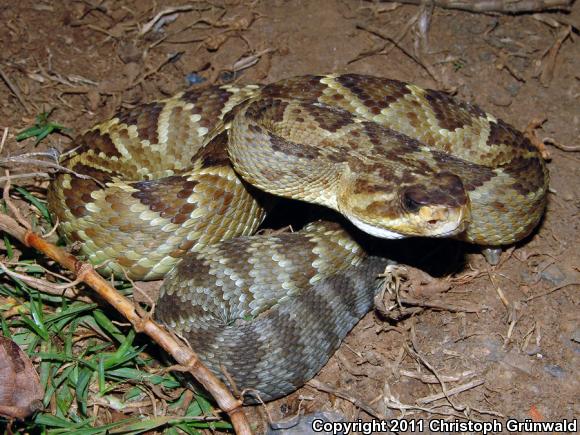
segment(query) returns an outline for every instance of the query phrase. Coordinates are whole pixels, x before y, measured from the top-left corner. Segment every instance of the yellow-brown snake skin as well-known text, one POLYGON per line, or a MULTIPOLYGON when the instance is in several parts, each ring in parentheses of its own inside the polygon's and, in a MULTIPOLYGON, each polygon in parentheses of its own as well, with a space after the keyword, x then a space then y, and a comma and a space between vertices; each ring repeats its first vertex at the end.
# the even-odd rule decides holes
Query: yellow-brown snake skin
POLYGON ((223 377, 224 369, 238 390, 255 389, 267 401, 296 389, 319 370, 351 327, 369 309, 378 283, 375 277, 387 263, 385 259, 369 258, 343 230, 327 223, 316 223, 297 233, 250 237, 264 219, 263 198, 255 200, 258 191, 322 205, 338 211, 363 231, 381 238, 401 238, 410 236, 453 237, 487 247, 497 247, 521 240, 538 224, 545 207, 549 176, 544 162, 535 147, 517 130, 473 105, 457 101, 443 93, 384 78, 349 74, 296 77, 264 86, 225 86, 184 92, 119 114, 80 135, 60 162, 71 171, 59 174, 49 188, 49 206, 61 222, 59 229, 69 242, 78 242, 82 253, 105 274, 136 279, 160 279, 179 263, 167 277, 157 307, 157 317, 184 336, 214 372, 223 377))

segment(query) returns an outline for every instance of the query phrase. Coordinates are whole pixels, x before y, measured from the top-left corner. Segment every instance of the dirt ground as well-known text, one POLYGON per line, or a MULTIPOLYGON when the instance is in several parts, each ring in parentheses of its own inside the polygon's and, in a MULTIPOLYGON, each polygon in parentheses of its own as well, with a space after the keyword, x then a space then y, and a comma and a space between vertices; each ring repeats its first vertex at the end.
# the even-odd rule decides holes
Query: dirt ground
MULTIPOLYGON (((36 114, 52 110, 50 119, 77 132, 113 114, 116 110, 173 94, 188 87, 216 82, 265 83, 291 76, 310 73, 349 72, 378 75, 413 82, 421 86, 445 90, 474 103, 521 129, 538 120, 535 134, 544 141, 550 156, 551 189, 548 210, 540 228, 524 241, 503 254, 501 264, 491 268, 476 249, 451 241, 413 241, 385 242, 393 255, 438 277, 429 283, 412 268, 403 287, 404 295, 417 298, 423 306, 412 311, 386 313, 405 317, 396 323, 371 312, 360 322, 315 380, 292 395, 267 405, 271 420, 289 419, 300 410, 306 413, 331 411, 344 420, 401 417, 429 419, 462 416, 477 420, 504 418, 558 420, 580 416, 579 236, 580 180, 580 90, 579 2, 568 12, 511 15, 484 14, 366 1, 214 1, 120 0, 55 2, 38 0, 2 1, 0 5, 2 51, 0 61, 3 79, 0 83, 0 127, 9 131, 1 157, 52 147, 62 150, 70 139, 52 134, 35 149, 33 140, 15 142, 15 134, 34 123, 36 114), (433 397, 441 392, 442 379, 450 399, 433 397), (155 14, 174 8, 155 21, 155 14), (466 390, 452 395, 456 387, 466 390)), ((247 409, 259 432, 265 429, 266 411, 261 407, 247 409)), ((29 185, 34 181, 22 178, 20 184, 29 185)))

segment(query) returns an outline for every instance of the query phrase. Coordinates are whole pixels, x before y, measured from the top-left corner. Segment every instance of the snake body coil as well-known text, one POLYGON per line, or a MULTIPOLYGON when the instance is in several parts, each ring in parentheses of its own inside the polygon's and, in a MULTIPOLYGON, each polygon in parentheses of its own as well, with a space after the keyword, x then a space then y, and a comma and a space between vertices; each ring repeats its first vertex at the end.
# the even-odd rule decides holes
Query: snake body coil
POLYGON ((49 188, 49 206, 61 221, 60 232, 71 242, 79 242, 82 253, 104 273, 139 279, 160 279, 177 264, 167 279, 157 309, 158 317, 186 336, 216 374, 225 369, 238 389, 253 388, 269 399, 290 392, 318 371, 354 323, 367 311, 378 284, 374 278, 387 261, 365 257, 363 251, 341 230, 319 222, 298 233, 251 238, 265 214, 257 190, 334 208, 362 230, 382 238, 398 238, 410 236, 453 237, 492 248, 521 240, 537 225, 545 207, 548 182, 547 168, 537 150, 517 130, 473 105, 458 102, 443 93, 392 80, 350 74, 292 78, 261 87, 214 87, 199 91, 189 91, 118 114, 78 137, 60 162, 71 171, 59 174, 49 188))
MULTIPOLYGON (((378 276, 389 262, 385 259, 365 256, 361 248, 336 224, 318 222, 298 232, 266 236, 241 237, 221 242, 199 253, 188 254, 166 277, 155 315, 186 339, 208 367, 218 375, 228 374, 224 380, 240 391, 247 389, 258 392, 263 401, 271 400, 288 394, 301 386, 318 372, 354 325, 369 311, 381 283, 378 276)), ((256 397, 248 393, 245 400, 251 403, 256 397)))

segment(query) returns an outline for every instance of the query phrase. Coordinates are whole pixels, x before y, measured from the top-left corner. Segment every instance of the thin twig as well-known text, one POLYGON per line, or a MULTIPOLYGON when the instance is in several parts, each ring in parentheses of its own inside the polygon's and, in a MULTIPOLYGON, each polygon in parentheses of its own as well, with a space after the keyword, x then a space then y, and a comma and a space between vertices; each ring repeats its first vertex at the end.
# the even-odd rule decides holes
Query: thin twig
MULTIPOLYGON (((405 55, 426 71, 429 76, 434 80, 438 82, 438 80, 436 76, 426 64, 425 64, 412 53, 402 46, 399 39, 395 39, 385 34, 380 29, 372 27, 367 25, 360 24, 356 26, 358 29, 366 31, 375 35, 393 44, 397 48, 405 55)), ((377 55, 381 55, 384 53, 378 52, 377 55)), ((360 60, 358 58, 354 60, 360 60)))
MULTIPOLYGON (((45 273, 52 276, 62 280, 70 282, 70 279, 62 275, 52 271, 48 269, 37 263, 33 267, 40 269, 45 273)), ((22 268, 30 267, 30 264, 25 262, 20 262, 16 261, 18 262, 6 262, 6 266, 10 266, 15 268, 18 269, 19 267, 22 268)))
POLYGON ((555 141, 554 139, 550 138, 544 138, 543 142, 554 147, 566 152, 580 152, 580 146, 569 146, 563 145, 555 141))
MULTIPOLYGON (((431 0, 429 1, 437 7, 448 9, 454 9, 478 13, 488 13, 493 12, 507 14, 538 12, 549 10, 569 10, 573 0, 478 0, 472 0, 468 1, 462 0, 431 0)), ((387 1, 395 1, 398 3, 421 5, 425 3, 425 0, 384 0, 387 1)))
POLYGON ((178 52, 170 56, 169 56, 155 67, 150 69, 137 78, 125 88, 127 89, 131 89, 136 86, 140 84, 152 75, 153 75, 160 71, 163 67, 172 62, 184 53, 182 52, 178 52))
POLYGON ((17 222, 25 228, 29 230, 31 229, 31 225, 28 222, 21 214, 19 209, 15 207, 11 200, 10 201, 11 177, 9 171, 5 169, 5 174, 6 182, 3 191, 3 199, 5 204, 15 217, 17 222))
MULTIPOLYGON (((382 48, 375 50, 370 50, 366 52, 360 54, 354 59, 348 61, 348 65, 349 64, 359 61, 366 57, 376 55, 380 55, 387 56, 390 51, 396 47, 395 42, 387 41, 382 48), (386 48, 388 44, 392 45, 387 49, 386 48)), ((421 15, 421 11, 410 19, 408 21, 405 26, 394 41, 397 43, 399 43, 404 39, 408 32, 415 24, 421 15)), ((356 26, 361 30, 368 30, 364 28, 364 23, 356 26)))
MULTIPOLYGON (((19 165, 28 165, 40 167, 45 167, 54 169, 58 172, 68 173, 78 178, 91 180, 98 184, 99 186, 104 187, 103 183, 93 177, 77 172, 58 163, 29 157, 34 156, 47 156, 53 158, 55 158, 54 154, 49 152, 39 152, 37 153, 27 153, 8 157, 0 159, 0 167, 19 165)), ((49 174, 40 172, 31 173, 8 175, 5 177, 0 177, 0 182, 6 181, 10 178, 29 178, 35 176, 46 178, 51 176, 49 174)))
MULTIPOLYGON (((315 379, 311 379, 306 385, 321 391, 334 395, 350 402, 366 412, 370 415, 376 418, 380 418, 384 419, 383 414, 376 411, 365 403, 349 394, 334 388, 315 379)), ((429 414, 433 414, 458 417, 466 417, 463 415, 452 411, 448 412, 433 408, 429 408, 417 405, 406 404, 402 403, 393 397, 389 392, 384 402, 387 408, 394 409, 399 411, 404 414, 409 411, 421 411, 429 414)), ((388 384, 385 384, 386 389, 388 390, 388 384)))
POLYGON ((457 411, 461 412, 465 410, 465 407, 456 405, 451 399, 446 384, 443 379, 438 372, 420 353, 415 346, 414 340, 410 340, 414 348, 413 350, 408 346, 406 346, 406 350, 409 354, 415 358, 427 367, 433 374, 438 380, 442 390, 443 397, 445 397, 451 406, 457 411))
POLYGON ((144 35, 150 31, 160 19, 167 15, 170 15, 179 12, 187 12, 195 9, 194 5, 182 5, 184 6, 170 7, 165 9, 160 12, 153 18, 143 26, 139 32, 140 36, 144 35))
POLYGON ((543 297, 555 292, 571 285, 580 285, 580 282, 568 282, 563 284, 562 284, 552 288, 542 293, 534 295, 531 296, 524 300, 527 302, 538 298, 543 297))
POLYGON ((481 379, 477 380, 474 380, 462 385, 452 388, 448 390, 444 393, 443 392, 417 399, 417 403, 423 404, 427 404, 443 398, 448 398, 453 395, 463 392, 481 385, 485 383, 485 381, 481 379))
POLYGON ((64 284, 54 284, 44 280, 27 275, 15 272, 7 268, 4 264, 0 262, 0 269, 10 277, 21 280, 30 286, 44 293, 59 296, 63 296, 68 298, 91 303, 94 302, 91 298, 79 295, 80 291, 72 288, 81 281, 79 280, 64 284))
POLYGON ((317 390, 319 390, 334 395, 348 401, 352 403, 357 407, 363 410, 370 415, 375 418, 384 420, 386 417, 381 413, 375 410, 371 407, 359 399, 354 397, 353 396, 341 391, 334 388, 315 379, 312 379, 305 384, 317 390))
POLYGON ((13 84, 7 75, 0 66, 0 76, 17 99, 26 111, 28 113, 30 113, 30 109, 26 103, 26 102, 22 96, 18 87, 13 84))
MULTIPOLYGON (((435 376, 417 372, 402 369, 398 371, 400 375, 412 378, 417 379, 424 383, 434 384, 438 384, 439 380, 435 376)), ((476 372, 470 370, 455 376, 446 376, 442 375, 441 379, 446 382, 457 382, 464 379, 474 376, 476 372)))
POLYGON ((571 38, 572 32, 572 26, 567 26, 560 29, 560 30, 555 42, 553 44, 542 57, 540 78, 540 82, 545 86, 549 84, 553 78, 555 70, 557 56, 562 46, 566 39, 571 38))
POLYGON ((15 179, 37 178, 47 178, 47 179, 51 178, 50 174, 43 172, 31 172, 29 173, 17 174, 6 176, 4 176, 0 177, 0 183, 5 182, 10 179, 14 180, 15 179))
POLYGON ((481 308, 475 307, 464 307, 452 305, 441 302, 433 302, 426 300, 421 300, 409 297, 401 297, 399 300, 402 305, 414 306, 452 312, 458 312, 477 313, 482 311, 486 308, 482 307, 481 308))
POLYGON ((9 129, 10 128, 6 127, 3 132, 2 137, 0 141, 0 155, 2 152, 8 136, 9 130, 9 129))

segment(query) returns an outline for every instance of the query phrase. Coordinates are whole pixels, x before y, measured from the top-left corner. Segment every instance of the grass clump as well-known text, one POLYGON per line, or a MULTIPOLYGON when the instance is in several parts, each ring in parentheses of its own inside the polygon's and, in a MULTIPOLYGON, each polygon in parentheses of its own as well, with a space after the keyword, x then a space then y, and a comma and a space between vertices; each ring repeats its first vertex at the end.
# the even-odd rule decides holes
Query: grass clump
MULTIPOLYGON (((183 388, 172 374, 164 372, 157 356, 157 349, 144 338, 137 335, 131 326, 99 304, 67 299, 56 291, 50 294, 40 291, 30 283, 41 282, 56 289, 65 289, 67 282, 62 276, 46 271, 55 267, 33 252, 13 243, 8 236, 3 237, 0 277, 0 324, 3 334, 18 344, 31 359, 39 374, 45 393, 43 399, 44 410, 24 421, 10 421, 0 418, 0 431, 55 434, 66 433, 92 434, 111 433, 135 434, 154 431, 172 434, 181 433, 196 434, 205 429, 230 431, 231 425, 214 416, 214 408, 207 398, 183 388)), ((15 188, 21 199, 37 213, 35 227, 51 228, 52 222, 45 203, 25 189, 15 188)), ((123 293, 131 293, 131 283, 118 282, 115 286, 123 293)))

